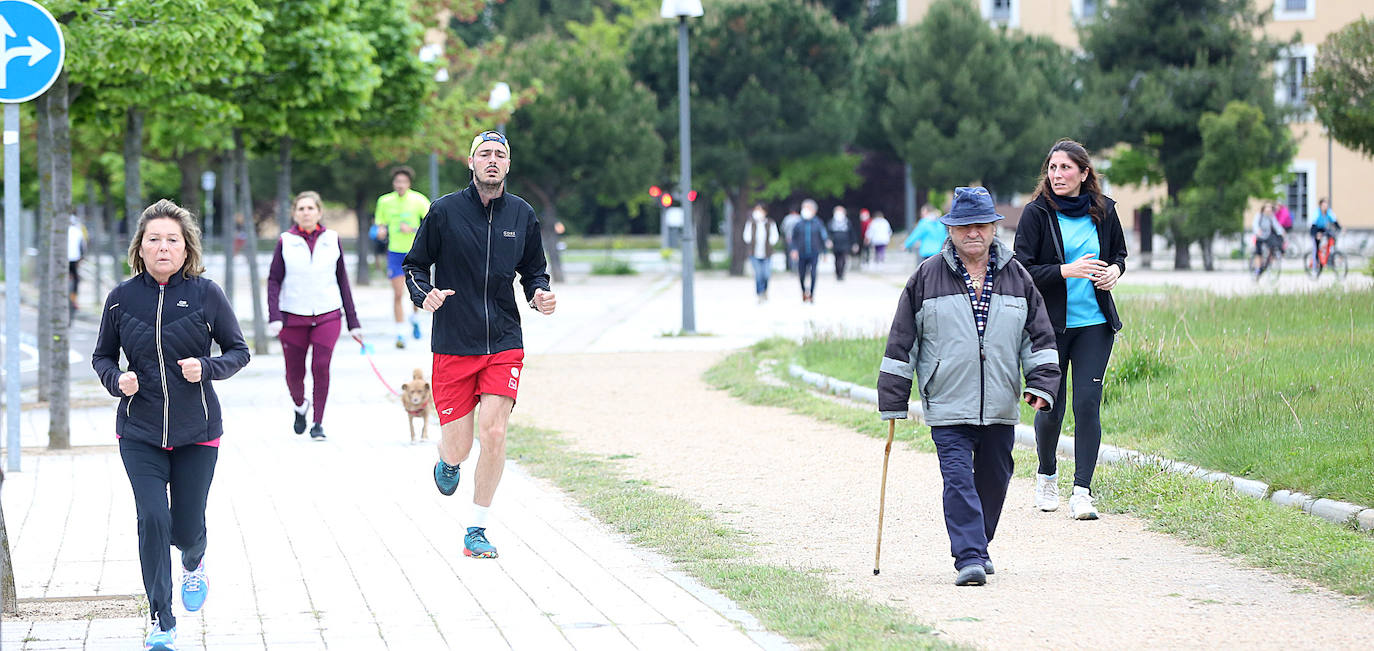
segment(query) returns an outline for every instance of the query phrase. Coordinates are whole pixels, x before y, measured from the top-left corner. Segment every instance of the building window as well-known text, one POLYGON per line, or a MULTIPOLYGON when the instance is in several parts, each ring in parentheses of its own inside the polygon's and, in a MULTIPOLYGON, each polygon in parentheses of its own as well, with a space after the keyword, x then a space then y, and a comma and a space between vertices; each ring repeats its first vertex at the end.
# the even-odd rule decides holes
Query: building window
POLYGON ((1090 22, 1096 17, 1100 4, 1099 0, 1073 0, 1073 4, 1074 18, 1081 24, 1090 22))
POLYGON ((1313 68, 1316 51, 1315 45, 1298 45, 1286 51, 1275 64, 1275 100, 1278 105, 1308 109, 1304 114, 1298 117, 1298 121, 1311 121, 1312 115, 1306 99, 1306 78, 1313 68))
POLYGON ((1292 175, 1288 183, 1280 189, 1285 202, 1291 214, 1295 224, 1308 224, 1315 217, 1316 205, 1314 193, 1316 170, 1316 165, 1314 161, 1306 160, 1294 160, 1289 170, 1292 175))
POLYGON ((1315 0, 1274 0, 1274 16, 1276 20, 1310 20, 1315 18, 1315 0))
POLYGON ((1019 10, 1020 0, 981 0, 982 15, 986 20, 995 25, 1015 28, 1019 26, 1019 10))

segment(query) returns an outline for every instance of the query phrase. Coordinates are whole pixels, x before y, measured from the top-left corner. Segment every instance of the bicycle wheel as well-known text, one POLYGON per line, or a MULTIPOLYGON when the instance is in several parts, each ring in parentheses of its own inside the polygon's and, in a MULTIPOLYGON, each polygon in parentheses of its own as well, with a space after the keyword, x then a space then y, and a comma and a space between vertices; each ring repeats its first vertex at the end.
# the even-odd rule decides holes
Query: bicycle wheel
POLYGON ((1321 267, 1315 263, 1314 255, 1306 255, 1304 258, 1304 269, 1311 279, 1317 279, 1321 272, 1321 267))
POLYGON ((1272 250, 1268 255, 1262 277, 1269 285, 1274 286, 1278 284, 1280 276, 1282 264, 1282 257, 1272 250))
POLYGON ((1346 255, 1340 252, 1333 252, 1330 260, 1328 264, 1335 275, 1336 281, 1340 282, 1344 280, 1348 271, 1348 261, 1346 255))

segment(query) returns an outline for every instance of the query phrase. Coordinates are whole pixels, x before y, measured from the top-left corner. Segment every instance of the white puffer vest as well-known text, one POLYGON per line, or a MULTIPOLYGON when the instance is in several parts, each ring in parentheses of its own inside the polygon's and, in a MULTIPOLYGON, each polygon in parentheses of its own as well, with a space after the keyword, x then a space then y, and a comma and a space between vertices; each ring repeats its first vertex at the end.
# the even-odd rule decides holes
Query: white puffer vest
POLYGON ((331 230, 324 230, 316 241, 313 253, 303 237, 289 232, 281 234, 283 260, 286 268, 279 298, 279 305, 282 312, 303 316, 316 316, 342 308, 342 297, 337 283, 336 270, 341 250, 337 233, 331 230))

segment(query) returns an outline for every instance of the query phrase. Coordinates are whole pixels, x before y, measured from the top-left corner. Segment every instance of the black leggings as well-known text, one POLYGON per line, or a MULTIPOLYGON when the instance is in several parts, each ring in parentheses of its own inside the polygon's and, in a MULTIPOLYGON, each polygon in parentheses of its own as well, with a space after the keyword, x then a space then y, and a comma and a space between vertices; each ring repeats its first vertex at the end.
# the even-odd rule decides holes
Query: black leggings
POLYGON ((206 549, 205 508, 219 448, 200 445, 189 445, 168 450, 122 437, 119 441, 120 453, 133 490, 136 505, 141 569, 151 617, 165 631, 177 625, 172 607, 172 570, 168 546, 175 545, 181 550, 181 563, 184 569, 193 570, 199 565, 206 549))
POLYGON ((803 295, 808 296, 813 295, 817 277, 818 257, 799 256, 797 271, 799 278, 803 295), (808 287, 808 277, 810 282, 808 287))
POLYGON ((1056 337, 1061 379, 1052 410, 1037 412, 1034 420, 1039 462, 1038 474, 1053 475, 1057 472, 1056 452, 1065 412, 1065 401, 1070 373, 1073 377, 1073 411, 1075 419, 1075 467, 1074 486, 1090 488, 1101 441, 1100 408, 1104 377, 1115 336, 1108 324, 1099 325, 1067 329, 1056 337))

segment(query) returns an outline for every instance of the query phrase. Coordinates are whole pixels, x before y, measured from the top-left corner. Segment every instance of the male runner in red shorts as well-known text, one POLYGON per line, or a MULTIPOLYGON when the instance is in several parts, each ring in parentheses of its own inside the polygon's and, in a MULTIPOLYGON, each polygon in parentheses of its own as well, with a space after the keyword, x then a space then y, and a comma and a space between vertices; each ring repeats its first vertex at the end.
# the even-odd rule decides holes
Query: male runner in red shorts
POLYGON ((467 459, 473 444, 474 419, 482 449, 477 463, 472 513, 464 540, 464 554, 476 558, 496 558, 497 552, 485 536, 487 515, 504 468, 506 427, 516 399, 524 357, 519 311, 512 286, 517 273, 528 304, 547 316, 555 310, 555 295, 550 289, 539 224, 529 203, 503 190, 510 165, 510 146, 504 134, 487 130, 474 137, 467 162, 474 175, 470 187, 444 196, 432 204, 401 267, 413 303, 434 314, 432 336, 434 401, 441 423, 440 459, 434 467, 434 479, 441 494, 452 495, 459 484, 459 464, 467 459), (428 274, 432 264, 435 268, 433 282, 428 274))

